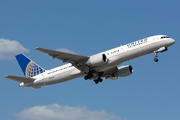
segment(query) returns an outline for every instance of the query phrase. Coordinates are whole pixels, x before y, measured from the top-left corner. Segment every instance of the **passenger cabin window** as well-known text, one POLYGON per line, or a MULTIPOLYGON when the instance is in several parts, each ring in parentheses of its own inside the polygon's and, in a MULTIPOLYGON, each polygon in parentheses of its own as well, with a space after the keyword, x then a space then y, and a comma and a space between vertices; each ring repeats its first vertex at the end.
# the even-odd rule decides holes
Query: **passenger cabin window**
POLYGON ((169 38, 168 36, 165 36, 161 37, 162 38, 160 39, 169 38))

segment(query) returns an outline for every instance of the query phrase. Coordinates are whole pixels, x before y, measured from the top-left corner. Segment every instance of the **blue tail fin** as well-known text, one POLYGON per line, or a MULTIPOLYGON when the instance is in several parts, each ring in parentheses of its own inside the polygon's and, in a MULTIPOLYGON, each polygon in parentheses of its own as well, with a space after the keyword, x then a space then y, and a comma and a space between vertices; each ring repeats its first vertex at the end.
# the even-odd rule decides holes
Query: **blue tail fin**
POLYGON ((34 62, 27 57, 23 54, 20 54, 15 56, 23 72, 25 76, 30 78, 40 74, 44 72, 45 72, 45 70, 34 62))

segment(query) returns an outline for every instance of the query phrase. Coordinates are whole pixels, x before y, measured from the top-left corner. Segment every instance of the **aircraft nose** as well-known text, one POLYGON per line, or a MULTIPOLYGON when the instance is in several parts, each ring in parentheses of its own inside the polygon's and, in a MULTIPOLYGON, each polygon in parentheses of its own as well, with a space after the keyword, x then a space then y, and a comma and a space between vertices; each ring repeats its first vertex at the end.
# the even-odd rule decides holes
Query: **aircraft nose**
POLYGON ((168 39, 167 39, 166 43, 166 47, 168 47, 172 46, 175 42, 175 40, 171 38, 170 38, 168 39))
POLYGON ((173 45, 175 42, 175 40, 174 39, 170 39, 170 43, 173 45))

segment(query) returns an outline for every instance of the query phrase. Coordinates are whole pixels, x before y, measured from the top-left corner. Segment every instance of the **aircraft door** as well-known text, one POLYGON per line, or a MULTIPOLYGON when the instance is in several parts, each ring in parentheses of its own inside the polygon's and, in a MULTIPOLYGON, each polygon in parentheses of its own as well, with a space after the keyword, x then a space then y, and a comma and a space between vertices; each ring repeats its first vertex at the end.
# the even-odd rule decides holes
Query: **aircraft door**
POLYGON ((120 53, 123 53, 123 48, 124 47, 120 46, 120 53))
POLYGON ((121 46, 121 49, 120 49, 122 53, 123 53, 127 51, 127 46, 123 45, 125 46, 121 46))
POLYGON ((44 73, 41 73, 41 78, 44 79, 44 73))
POLYGON ((153 43, 156 43, 157 39, 156 37, 153 37, 153 43))

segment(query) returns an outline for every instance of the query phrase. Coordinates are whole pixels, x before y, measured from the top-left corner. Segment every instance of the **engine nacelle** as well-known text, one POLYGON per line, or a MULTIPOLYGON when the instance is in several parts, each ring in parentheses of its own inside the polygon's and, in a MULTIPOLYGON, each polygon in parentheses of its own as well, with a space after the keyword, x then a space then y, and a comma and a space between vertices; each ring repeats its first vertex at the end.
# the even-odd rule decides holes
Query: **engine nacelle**
POLYGON ((99 66, 105 64, 107 62, 107 58, 105 54, 99 54, 97 55, 91 56, 88 60, 86 64, 89 65, 95 66, 99 66))
POLYGON ((124 66, 118 67, 118 69, 116 73, 115 72, 115 76, 124 77, 131 75, 133 73, 133 69, 131 65, 128 65, 124 66))

